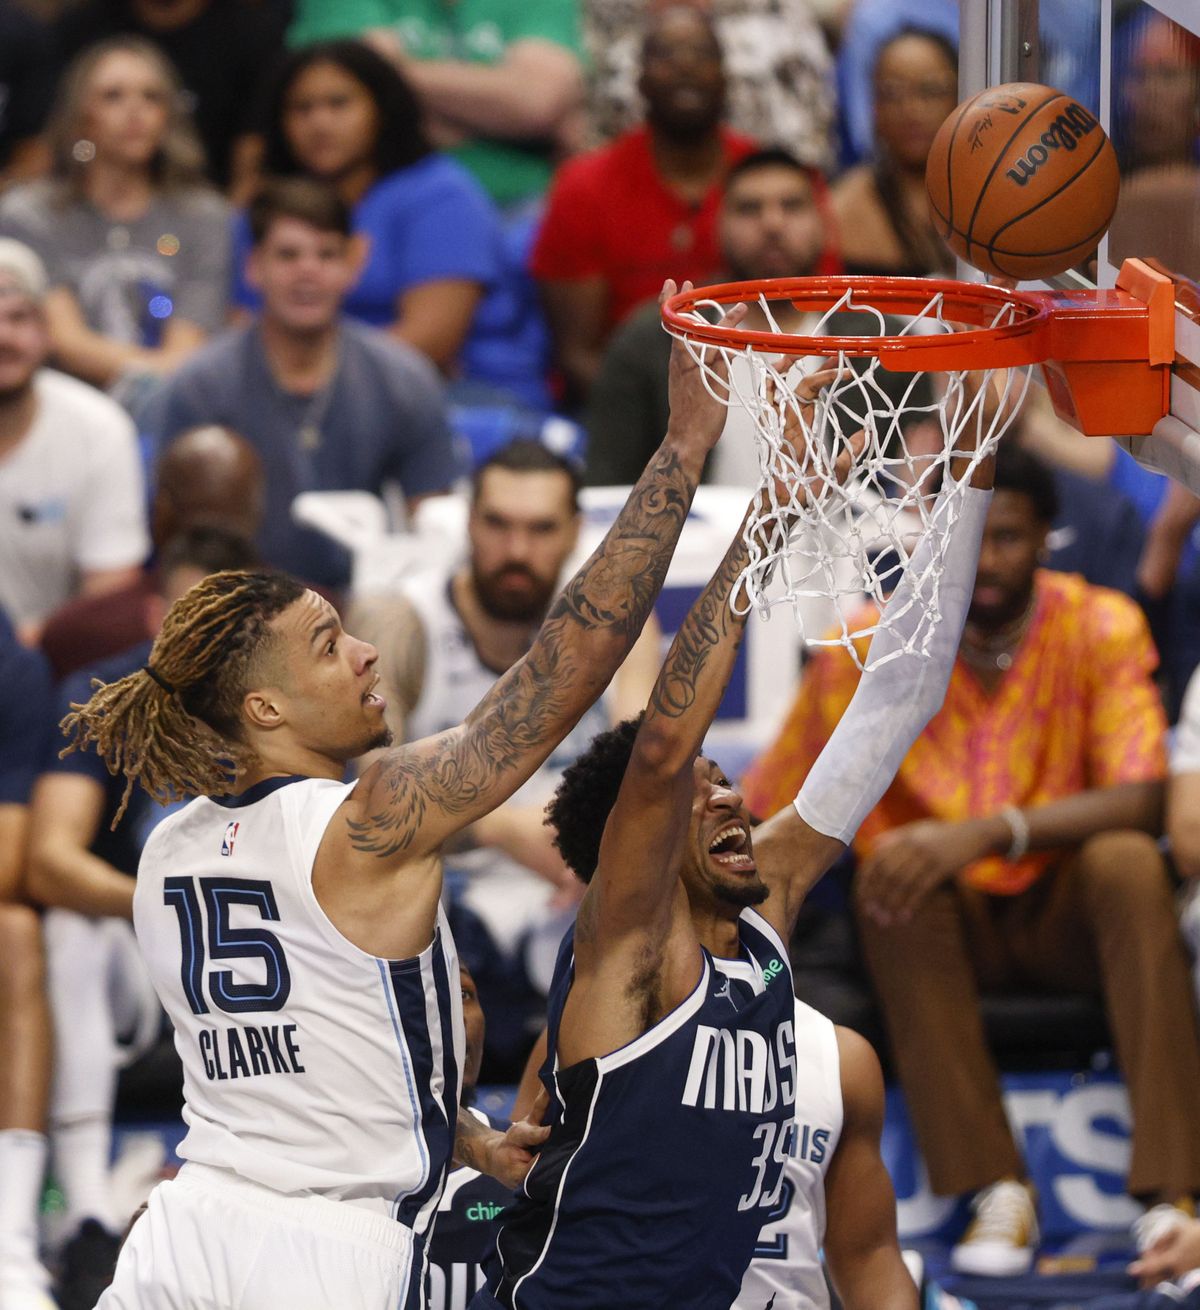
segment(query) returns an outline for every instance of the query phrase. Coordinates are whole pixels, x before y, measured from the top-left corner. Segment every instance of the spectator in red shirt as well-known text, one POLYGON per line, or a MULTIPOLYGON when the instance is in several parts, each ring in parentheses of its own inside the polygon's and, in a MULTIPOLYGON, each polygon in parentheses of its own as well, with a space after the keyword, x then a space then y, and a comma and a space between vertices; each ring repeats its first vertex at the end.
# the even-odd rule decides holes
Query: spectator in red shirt
POLYGON ((651 18, 644 40, 639 88, 647 107, 646 122, 605 147, 582 155, 563 166, 551 187, 545 219, 532 256, 532 271, 540 283, 561 367, 570 388, 581 396, 597 373, 608 335, 630 310, 658 293, 665 278, 706 282, 722 263, 715 239, 715 222, 726 168, 754 149, 754 143, 723 126, 725 83, 721 49, 711 19, 695 8, 674 4, 651 18))

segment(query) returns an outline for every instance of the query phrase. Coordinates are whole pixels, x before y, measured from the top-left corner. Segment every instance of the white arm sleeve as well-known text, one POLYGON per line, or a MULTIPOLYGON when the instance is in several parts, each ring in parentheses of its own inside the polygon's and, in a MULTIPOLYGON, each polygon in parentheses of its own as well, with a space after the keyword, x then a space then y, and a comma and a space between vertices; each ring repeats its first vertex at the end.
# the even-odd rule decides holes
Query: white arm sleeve
POLYGON ((1151 434, 1145 436, 1119 437, 1113 439, 1144 467, 1169 477, 1195 493, 1200 494, 1200 434, 1173 417, 1169 416, 1159 421, 1151 434))
MULTIPOLYGON (((941 617, 926 653, 905 652, 863 674, 853 698, 793 802, 798 815, 812 828, 848 845, 865 817, 883 796, 910 747, 944 700, 973 590, 980 543, 992 492, 968 487, 954 490, 954 499, 961 497, 958 516, 950 531, 939 591, 941 617)), ((948 495, 935 506, 932 526, 919 543, 885 610, 897 616, 893 627, 881 626, 874 635, 869 653, 872 661, 902 646, 923 615, 922 593, 938 525, 954 504, 948 495)))

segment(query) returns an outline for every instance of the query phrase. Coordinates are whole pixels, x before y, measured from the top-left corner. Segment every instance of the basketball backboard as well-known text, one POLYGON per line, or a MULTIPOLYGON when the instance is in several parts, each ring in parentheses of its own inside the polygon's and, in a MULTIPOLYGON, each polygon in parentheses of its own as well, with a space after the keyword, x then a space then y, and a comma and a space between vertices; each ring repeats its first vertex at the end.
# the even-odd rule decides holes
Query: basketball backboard
MULTIPOLYGON (((1171 390, 1171 415, 1194 432, 1200 432, 1200 0, 960 0, 960 100, 998 83, 1016 81, 1043 82, 1070 93, 1098 117, 1117 147, 1122 169, 1122 195, 1113 224, 1102 242, 1091 278, 1073 271, 1052 280, 1059 287, 1114 286, 1120 265, 1126 257, 1139 257, 1172 276, 1176 285, 1176 363, 1171 390)), ((959 276, 977 279, 980 275, 963 264, 959 276)))

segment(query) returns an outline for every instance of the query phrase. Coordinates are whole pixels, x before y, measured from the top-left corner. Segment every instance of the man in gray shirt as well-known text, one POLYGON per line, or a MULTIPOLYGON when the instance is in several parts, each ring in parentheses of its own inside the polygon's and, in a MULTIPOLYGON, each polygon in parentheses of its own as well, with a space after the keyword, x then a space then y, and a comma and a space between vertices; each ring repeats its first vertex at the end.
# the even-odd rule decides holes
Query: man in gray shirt
POLYGON ((348 553, 324 537, 291 521, 291 503, 305 491, 360 490, 380 493, 387 484, 397 483, 411 509, 422 496, 447 491, 462 469, 447 420, 441 384, 432 366, 422 355, 376 330, 341 320, 341 303, 359 274, 361 250, 350 232, 349 212, 332 191, 306 179, 285 179, 266 186, 249 210, 253 242, 246 275, 262 296, 261 314, 252 326, 226 333, 196 354, 177 372, 151 407, 147 425, 162 446, 180 432, 202 424, 219 424, 241 433, 259 451, 268 474, 265 513, 257 544, 264 561, 327 588, 343 589, 351 580, 348 553))

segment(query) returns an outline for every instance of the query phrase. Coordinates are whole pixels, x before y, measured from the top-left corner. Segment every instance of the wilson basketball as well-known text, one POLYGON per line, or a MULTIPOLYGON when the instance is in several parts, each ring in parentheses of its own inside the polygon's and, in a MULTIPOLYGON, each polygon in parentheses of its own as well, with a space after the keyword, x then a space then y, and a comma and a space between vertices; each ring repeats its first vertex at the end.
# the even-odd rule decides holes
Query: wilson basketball
POLYGON ((1094 116, 1070 96, 1049 87, 1023 82, 990 87, 957 107, 938 130, 927 161, 926 186, 934 224, 946 243, 961 257, 983 271, 1024 280, 1045 277, 1065 271, 1090 254, 1113 219, 1119 189, 1119 169, 1111 142, 1094 116))

